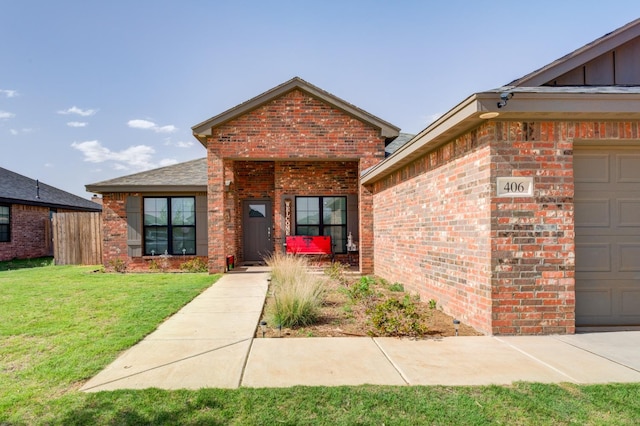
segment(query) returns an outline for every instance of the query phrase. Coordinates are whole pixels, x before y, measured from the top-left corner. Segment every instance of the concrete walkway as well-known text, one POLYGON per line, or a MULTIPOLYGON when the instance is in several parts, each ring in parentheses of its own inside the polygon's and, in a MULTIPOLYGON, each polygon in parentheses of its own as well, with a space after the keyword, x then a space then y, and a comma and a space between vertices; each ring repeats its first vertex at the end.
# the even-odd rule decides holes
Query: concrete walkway
POLYGON ((81 389, 88 392, 108 390, 149 388, 178 389, 258 387, 285 387, 298 385, 325 386, 374 384, 381 385, 467 385, 510 384, 514 381, 591 383, 624 382, 640 382, 640 331, 580 334, 563 336, 461 337, 416 341, 392 338, 253 338, 261 313, 268 286, 268 270, 263 267, 250 267, 244 272, 228 273, 143 340, 125 352, 104 370, 87 382, 81 389))

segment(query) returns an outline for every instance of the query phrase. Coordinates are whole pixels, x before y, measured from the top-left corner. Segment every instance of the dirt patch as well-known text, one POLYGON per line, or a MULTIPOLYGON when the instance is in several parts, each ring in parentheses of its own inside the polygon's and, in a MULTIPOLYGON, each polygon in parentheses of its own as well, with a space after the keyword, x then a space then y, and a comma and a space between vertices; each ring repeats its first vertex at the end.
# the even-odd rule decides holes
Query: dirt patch
MULTIPOLYGON (((373 325, 367 310, 376 302, 380 302, 390 298, 403 298, 406 293, 399 291, 393 291, 386 285, 378 280, 372 288, 375 294, 374 300, 370 299, 353 302, 344 290, 345 283, 332 279, 326 278, 327 297, 320 311, 320 316, 315 324, 302 327, 286 328, 278 329, 276 325, 268 323, 269 319, 263 316, 260 321, 268 321, 264 330, 264 337, 280 337, 285 338, 308 337, 329 337, 378 336, 383 335, 373 325)), ((426 331, 419 338, 436 338, 455 335, 454 319, 440 310, 436 302, 436 308, 430 307, 428 301, 418 301, 416 305, 426 331)), ((483 335, 471 327, 460 323, 458 335, 463 336, 472 336, 483 335)), ((263 331, 260 325, 257 329, 255 337, 263 337, 263 331)), ((275 303, 269 291, 266 304, 275 303)), ((348 280, 347 285, 355 285, 357 279, 348 280)))

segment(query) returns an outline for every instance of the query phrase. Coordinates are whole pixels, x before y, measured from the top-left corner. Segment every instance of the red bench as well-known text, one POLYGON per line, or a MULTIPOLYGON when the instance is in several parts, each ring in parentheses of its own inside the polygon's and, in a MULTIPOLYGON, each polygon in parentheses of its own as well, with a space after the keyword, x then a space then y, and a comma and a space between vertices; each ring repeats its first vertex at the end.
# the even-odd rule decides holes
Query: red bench
POLYGON ((326 255, 331 256, 331 260, 333 261, 333 248, 330 236, 286 236, 286 253, 291 254, 318 255, 326 255))

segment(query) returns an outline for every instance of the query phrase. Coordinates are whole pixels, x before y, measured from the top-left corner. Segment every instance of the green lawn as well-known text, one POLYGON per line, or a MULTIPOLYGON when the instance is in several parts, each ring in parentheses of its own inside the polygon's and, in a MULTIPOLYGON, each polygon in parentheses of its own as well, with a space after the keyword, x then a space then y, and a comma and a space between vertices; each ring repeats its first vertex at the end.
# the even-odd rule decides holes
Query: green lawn
POLYGON ((299 387, 284 389, 205 389, 197 391, 165 391, 156 389, 89 393, 78 392, 79 387, 127 348, 152 331, 158 324, 219 278, 205 274, 104 274, 91 267, 43 266, 36 262, 31 268, 0 265, 0 425, 43 424, 79 425, 96 424, 128 425, 191 424, 278 424, 289 425, 312 424, 444 424, 471 424, 540 425, 574 424, 625 425, 638 424, 640 419, 640 384, 584 386, 519 383, 513 386, 463 387, 401 387, 379 386, 340 387, 299 387))

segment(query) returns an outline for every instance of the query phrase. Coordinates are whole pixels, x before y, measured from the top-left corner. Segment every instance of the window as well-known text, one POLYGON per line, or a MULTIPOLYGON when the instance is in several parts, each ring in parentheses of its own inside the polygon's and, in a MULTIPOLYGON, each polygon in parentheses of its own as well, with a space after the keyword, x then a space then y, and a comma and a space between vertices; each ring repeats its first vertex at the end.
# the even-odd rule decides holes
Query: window
POLYGON ((11 234, 10 229, 10 206, 4 206, 0 205, 0 242, 10 242, 10 238, 11 234))
POLYGON ((178 255, 187 254, 196 255, 195 201, 195 197, 150 197, 144 199, 144 255, 160 255, 165 254, 178 255))
POLYGON ((346 197, 296 197, 296 235, 305 235, 314 236, 318 235, 331 236, 335 253, 346 253, 347 223, 347 201, 346 197))

